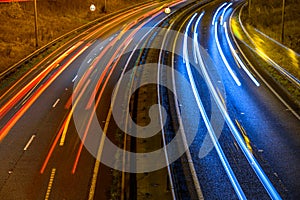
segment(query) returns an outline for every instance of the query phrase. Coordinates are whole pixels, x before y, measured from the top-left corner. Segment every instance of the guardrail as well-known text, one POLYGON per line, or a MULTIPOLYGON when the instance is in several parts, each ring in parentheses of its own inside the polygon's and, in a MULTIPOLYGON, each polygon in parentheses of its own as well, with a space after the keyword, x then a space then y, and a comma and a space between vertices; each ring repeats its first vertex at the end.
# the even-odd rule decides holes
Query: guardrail
MULTIPOLYGON (((300 80, 299 80, 292 74, 278 64, 274 61, 267 55, 264 53, 260 51, 256 52, 261 58, 273 66, 273 68, 277 71, 283 76, 285 77, 299 89, 300 89, 300 80), (259 53, 263 53, 264 56, 263 56, 259 53)), ((253 40, 249 33, 243 24, 242 20, 241 19, 241 12, 242 14, 244 7, 245 9, 245 4, 244 4, 241 9, 239 13, 239 22, 241 26, 242 29, 247 36, 251 42, 251 43, 255 45, 253 42, 253 40)))
MULTIPOLYGON (((4 79, 6 77, 22 66, 24 64, 30 60, 37 56, 41 53, 45 51, 52 46, 53 46, 57 43, 77 32, 82 31, 87 28, 92 26, 99 22, 106 20, 116 15, 129 10, 137 6, 149 3, 155 1, 147 1, 145 2, 136 4, 127 8, 122 9, 118 11, 108 14, 92 21, 69 32, 59 37, 45 45, 38 49, 10 67, 2 72, 0 74, 0 80, 4 79)), ((10 1, 8 0, 0 0, 1 2, 6 1, 10 1)), ((23 0, 19 0, 21 1, 23 0)))
MULTIPOLYGON (((300 120, 300 117, 298 113, 299 111, 300 103, 296 97, 286 88, 286 84, 281 84, 283 83, 272 78, 268 80, 272 80, 270 82, 265 79, 256 69, 247 58, 237 43, 237 42, 233 36, 233 38, 237 46, 237 47, 247 62, 251 67, 252 69, 256 74, 264 83, 275 96, 279 99, 296 118, 300 120), (273 88, 278 87, 278 90, 273 88)), ((244 33, 246 34, 249 40, 249 42, 252 42, 249 33, 246 33, 246 30, 242 23, 241 19, 241 15, 242 11, 244 8, 245 4, 243 3, 232 12, 235 13, 237 9, 241 6, 238 16, 238 20, 244 33)), ((288 78, 283 74, 282 74, 280 70, 279 70, 271 64, 275 71, 279 73, 281 76, 287 78, 284 80, 288 80, 288 83, 292 84, 293 88, 299 89, 299 85, 294 82, 298 80, 293 81, 288 78)), ((272 75, 270 72, 266 71, 267 77, 272 77, 272 75)), ((252 47, 248 46, 250 50, 254 52, 255 53, 257 53, 252 47)), ((246 47, 248 44, 245 42, 246 47)))

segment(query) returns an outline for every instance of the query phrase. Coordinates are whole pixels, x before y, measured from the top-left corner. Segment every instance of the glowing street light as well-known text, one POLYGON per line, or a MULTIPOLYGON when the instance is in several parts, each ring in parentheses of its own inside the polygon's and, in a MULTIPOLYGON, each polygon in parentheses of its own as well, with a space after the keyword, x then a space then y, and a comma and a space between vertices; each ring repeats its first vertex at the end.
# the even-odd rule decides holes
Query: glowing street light
POLYGON ((90 11, 92 11, 92 12, 96 10, 96 6, 93 4, 91 4, 90 7, 90 11))
POLYGON ((170 14, 171 10, 168 6, 167 9, 166 7, 164 11, 166 14, 170 14))

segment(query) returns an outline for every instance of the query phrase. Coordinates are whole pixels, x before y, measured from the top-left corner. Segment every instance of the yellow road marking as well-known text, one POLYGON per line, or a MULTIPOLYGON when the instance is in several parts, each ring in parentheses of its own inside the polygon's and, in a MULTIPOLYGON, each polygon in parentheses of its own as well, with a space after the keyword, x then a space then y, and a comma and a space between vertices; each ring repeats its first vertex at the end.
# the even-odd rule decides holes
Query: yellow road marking
POLYGON ((241 130, 242 134, 243 137, 247 147, 250 151, 252 154, 253 152, 253 148, 252 150, 251 142, 248 136, 247 135, 247 134, 244 128, 238 121, 239 120, 235 120, 237 124, 239 129, 241 130))
POLYGON ((57 169, 53 168, 51 173, 47 189, 47 191, 45 196, 45 200, 48 200, 50 195, 51 190, 53 183, 56 171, 56 170, 57 169))
POLYGON ((103 129, 103 134, 101 138, 100 145, 97 154, 97 156, 94 168, 93 173, 92 181, 89 194, 89 200, 93 200, 95 192, 96 182, 99 170, 100 163, 100 159, 103 151, 104 143, 106 136, 107 131, 109 123, 112 113, 112 109, 110 108, 105 124, 104 131, 103 129))

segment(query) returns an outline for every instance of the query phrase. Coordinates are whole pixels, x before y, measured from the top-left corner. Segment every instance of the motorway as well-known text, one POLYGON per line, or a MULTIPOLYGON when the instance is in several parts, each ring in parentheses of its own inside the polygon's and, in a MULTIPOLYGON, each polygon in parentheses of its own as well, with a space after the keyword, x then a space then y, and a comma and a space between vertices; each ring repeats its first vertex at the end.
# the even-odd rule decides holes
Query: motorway
POLYGON ((243 1, 183 1, 149 2, 118 14, 83 32, 35 66, 0 96, 0 199, 204 199, 300 199, 300 159, 299 155, 300 139, 299 113, 290 106, 255 67, 260 64, 232 31, 232 18, 237 17, 243 1), (166 7, 171 7, 171 13, 164 13, 166 7))

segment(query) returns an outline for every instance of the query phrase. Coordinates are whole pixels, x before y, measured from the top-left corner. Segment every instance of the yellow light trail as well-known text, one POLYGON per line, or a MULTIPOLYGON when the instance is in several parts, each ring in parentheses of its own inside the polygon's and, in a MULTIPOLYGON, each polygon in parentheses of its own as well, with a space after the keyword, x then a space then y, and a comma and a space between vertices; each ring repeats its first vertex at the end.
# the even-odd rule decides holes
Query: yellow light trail
POLYGON ((70 122, 73 115, 74 110, 76 107, 79 101, 86 89, 90 82, 90 78, 86 83, 84 87, 77 98, 73 106, 66 119, 66 123, 64 123, 64 127, 59 146, 63 146, 65 141, 66 136, 69 125, 70 122))

